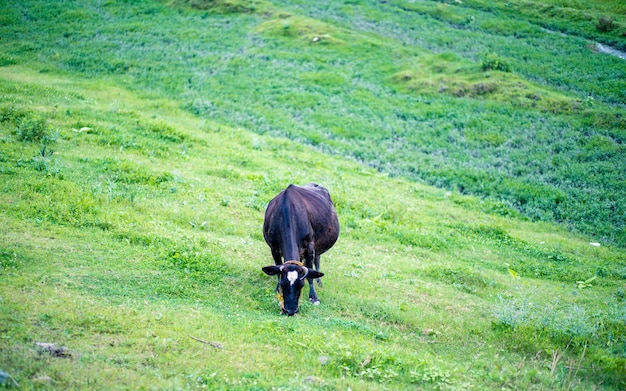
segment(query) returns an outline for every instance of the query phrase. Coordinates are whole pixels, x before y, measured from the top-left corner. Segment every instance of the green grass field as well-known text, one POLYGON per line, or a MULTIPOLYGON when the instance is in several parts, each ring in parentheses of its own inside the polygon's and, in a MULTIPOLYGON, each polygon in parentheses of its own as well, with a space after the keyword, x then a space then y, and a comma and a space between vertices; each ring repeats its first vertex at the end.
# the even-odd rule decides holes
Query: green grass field
POLYGON ((595 42, 626 49, 624 6, 617 2, 513 2, 349 1, 296 1, 179 0, 173 1, 0 2, 0 387, 27 389, 102 389, 381 390, 402 389, 621 390, 626 388, 626 107, 626 61, 598 51, 595 42), (281 317, 274 292, 275 281, 260 270, 273 262, 261 231, 266 203, 290 183, 316 182, 328 188, 338 210, 342 231, 336 246, 321 258, 324 284, 318 291, 322 305, 304 304, 298 317, 281 317))

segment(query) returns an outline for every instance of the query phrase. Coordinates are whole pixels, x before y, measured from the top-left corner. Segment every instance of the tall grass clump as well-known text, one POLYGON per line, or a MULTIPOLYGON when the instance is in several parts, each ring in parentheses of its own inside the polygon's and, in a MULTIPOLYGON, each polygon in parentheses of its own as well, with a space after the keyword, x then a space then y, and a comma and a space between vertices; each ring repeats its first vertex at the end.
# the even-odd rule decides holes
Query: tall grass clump
POLYGON ((31 111, 16 108, 13 106, 4 106, 0 108, 0 123, 5 127, 9 128, 18 141, 27 142, 32 142, 49 143, 54 141, 55 137, 55 133, 49 124, 49 122, 45 117, 35 114, 31 111))
POLYGON ((574 381, 579 372, 594 376, 598 376, 587 372, 588 368, 583 367, 582 363, 586 358, 597 364, 606 367, 606 372, 601 376, 612 383, 625 375, 626 358, 607 355, 603 348, 604 344, 612 345, 616 338, 621 341, 626 335, 622 331, 626 313, 618 305, 609 309, 610 316, 599 323, 596 316, 580 306, 564 306, 558 302, 544 303, 535 302, 532 291, 527 291, 522 297, 499 297, 499 301, 494 310, 495 320, 492 327, 522 349, 533 351, 540 345, 542 352, 552 358, 551 373, 554 375, 560 365, 567 366, 567 360, 571 366, 575 363, 576 374, 569 373, 568 382, 574 381), (564 360, 563 355, 569 359, 564 360))
POLYGON ((46 119, 42 118, 29 118, 20 122, 15 131, 18 140, 23 141, 43 141, 49 141, 51 138, 51 134, 49 126, 46 119))
POLYGON ((596 29, 600 32, 604 33, 609 32, 613 30, 617 27, 613 18, 609 18, 604 16, 601 16, 598 20, 597 24, 596 25, 596 29))
POLYGON ((486 71, 493 70, 505 72, 510 72, 511 68, 510 64, 495 53, 489 53, 484 55, 481 62, 481 70, 486 71))

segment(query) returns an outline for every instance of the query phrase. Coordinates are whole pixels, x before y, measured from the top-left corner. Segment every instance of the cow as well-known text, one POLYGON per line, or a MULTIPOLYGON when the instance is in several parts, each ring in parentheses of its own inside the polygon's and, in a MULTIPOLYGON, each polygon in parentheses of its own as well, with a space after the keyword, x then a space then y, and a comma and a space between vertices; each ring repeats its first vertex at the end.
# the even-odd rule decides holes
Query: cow
POLYGON ((337 214, 328 192, 324 187, 313 183, 303 186, 290 185, 269 202, 265 214, 263 229, 264 239, 270 248, 275 265, 261 268, 263 272, 271 276, 278 275, 277 291, 279 303, 282 313, 292 317, 298 312, 300 294, 306 277, 309 284, 309 299, 315 305, 320 304, 313 282, 315 278, 320 286, 320 278, 325 274, 320 271, 320 256, 334 245, 339 235, 339 224, 337 214))

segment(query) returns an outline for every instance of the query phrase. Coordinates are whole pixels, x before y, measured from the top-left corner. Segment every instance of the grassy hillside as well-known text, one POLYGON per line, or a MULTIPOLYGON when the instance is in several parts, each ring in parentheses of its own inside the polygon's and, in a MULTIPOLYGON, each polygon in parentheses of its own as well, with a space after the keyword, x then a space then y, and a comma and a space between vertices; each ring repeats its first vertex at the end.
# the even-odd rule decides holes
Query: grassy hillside
POLYGON ((623 62, 591 51, 581 39, 544 32, 530 14, 525 38, 495 31, 473 22, 460 29, 455 14, 506 25, 508 14, 467 1, 462 7, 428 2, 216 2, 61 2, 0 4, 0 321, 0 384, 32 388, 81 389, 513 389, 624 389, 626 376, 626 254, 624 250, 623 111, 623 62), (259 270, 273 261, 260 233, 265 204, 289 183, 318 182, 330 190, 343 226, 338 244, 322 258, 325 285, 319 290, 321 306, 304 305, 298 317, 279 316, 273 281, 259 270))
POLYGON ((605 37, 605 42, 626 41, 620 5, 583 8, 587 22, 574 23, 572 13, 556 6, 539 22, 530 5, 521 2, 513 11, 503 5, 488 7, 479 2, 455 3, 389 1, 255 2, 183 0, 139 4, 47 2, 45 7, 36 2, 4 3, 1 64, 23 64, 37 71, 107 79, 134 91, 175 100, 185 109, 201 117, 264 134, 291 138, 340 156, 350 156, 382 172, 502 202, 533 220, 554 221, 605 242, 626 246, 624 164, 626 68, 622 59, 598 52, 590 38, 605 37), (609 31, 593 30, 601 18, 614 21, 609 31))

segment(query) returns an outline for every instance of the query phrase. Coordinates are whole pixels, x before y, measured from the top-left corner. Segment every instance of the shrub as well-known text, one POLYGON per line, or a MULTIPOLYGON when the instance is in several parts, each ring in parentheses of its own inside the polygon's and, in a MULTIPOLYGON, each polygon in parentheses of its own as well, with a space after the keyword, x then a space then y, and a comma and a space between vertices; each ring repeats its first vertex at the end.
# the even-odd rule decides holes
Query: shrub
POLYGON ((12 106, 6 107, 0 107, 0 123, 17 124, 18 123, 28 116, 29 116, 29 112, 16 108, 12 106))
POLYGON ((47 121, 43 118, 37 118, 31 117, 25 119, 21 121, 16 130, 17 138, 21 141, 50 141, 51 139, 50 130, 47 121))
POLYGON ((481 64, 481 69, 484 71, 492 70, 496 70, 506 72, 510 72, 511 69, 510 64, 495 53, 487 53, 483 58, 481 64))
POLYGON ((162 140, 174 143, 179 143, 185 140, 186 136, 184 134, 162 121, 159 121, 149 126, 152 133, 157 135, 162 140))
POLYGON ((44 118, 36 115, 30 111, 9 106, 7 107, 0 107, 0 123, 4 124, 13 129, 12 133, 17 137, 19 141, 33 142, 41 141, 46 142, 54 140, 48 121, 44 118))
POLYGON ((600 32, 604 33, 609 32, 615 29, 616 25, 613 18, 608 18, 603 16, 601 17, 600 17, 596 25, 596 29, 600 32))

